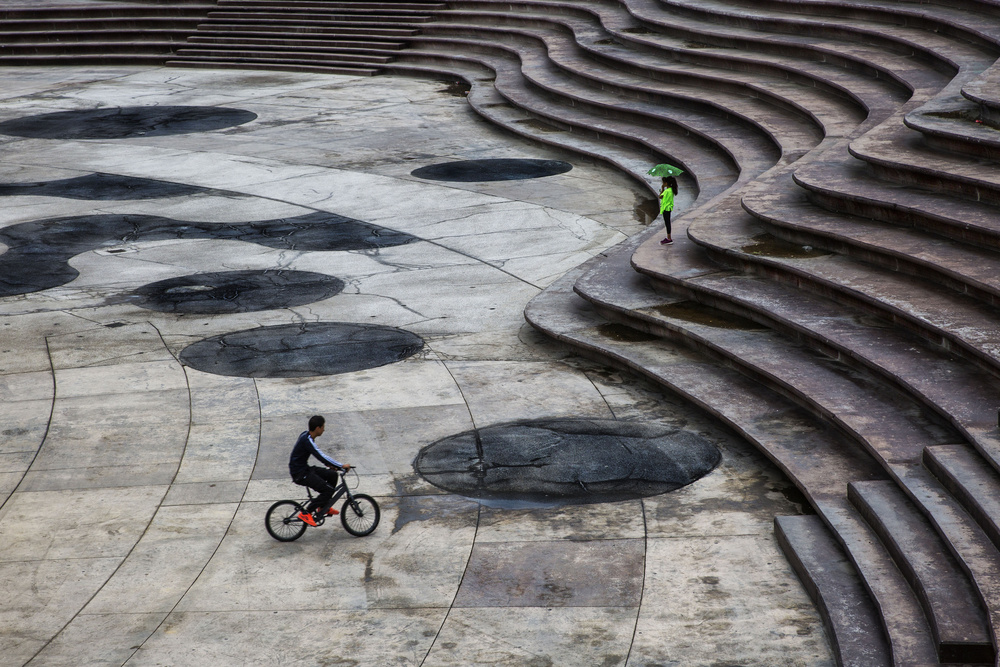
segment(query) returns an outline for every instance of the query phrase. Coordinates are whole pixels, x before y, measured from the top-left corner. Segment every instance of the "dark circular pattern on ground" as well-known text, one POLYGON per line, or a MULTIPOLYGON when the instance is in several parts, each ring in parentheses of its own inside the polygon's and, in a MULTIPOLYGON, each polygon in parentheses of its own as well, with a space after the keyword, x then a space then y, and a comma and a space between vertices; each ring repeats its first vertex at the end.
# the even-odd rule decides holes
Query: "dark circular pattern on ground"
POLYGON ((331 213, 317 212, 293 217, 235 223, 214 223, 176 220, 157 216, 118 214, 78 216, 22 223, 0 229, 0 242, 8 246, 7 252, 0 253, 0 297, 35 292, 65 284, 77 277, 78 273, 68 262, 81 253, 121 244, 180 239, 210 239, 249 242, 273 248, 308 251, 335 251, 372 250, 406 244, 418 240, 410 235, 331 213))
POLYGON ((692 432, 657 424, 605 420, 553 419, 501 424, 448 437, 425 447, 416 457, 415 466, 417 473, 436 486, 454 493, 486 500, 517 501, 570 504, 582 504, 623 500, 661 494, 691 483, 711 471, 722 460, 720 451, 704 438, 692 432))
POLYGON ((539 178, 568 172, 573 168, 570 163, 554 160, 528 159, 484 159, 448 162, 422 167, 411 172, 412 176, 427 180, 457 182, 474 182, 520 180, 539 178))
POLYGON ((216 130, 244 124, 257 118, 256 114, 245 110, 206 106, 142 106, 138 107, 118 107, 58 112, 14 119, 0 123, 0 134, 34 138, 70 140, 91 139, 119 139, 123 138, 163 136, 216 130))
POLYGON ((0 184, 0 196, 41 196, 66 198, 80 200, 136 200, 184 196, 212 191, 206 188, 150 179, 103 173, 94 173, 77 177, 52 181, 0 184))
POLYGON ((244 270, 191 275, 159 281, 140 288, 134 292, 140 299, 135 303, 142 307, 160 312, 217 314, 258 311, 296 306, 323 300, 340 292, 344 287, 343 281, 325 274, 300 271, 268 271, 244 270))
POLYGON ((345 323, 311 323, 264 327, 225 334, 200 341, 185 348, 179 357, 183 363, 198 370, 219 375, 242 377, 304 377, 339 374, 377 367, 403 360, 422 349, 424 340, 413 333, 391 327, 345 323))

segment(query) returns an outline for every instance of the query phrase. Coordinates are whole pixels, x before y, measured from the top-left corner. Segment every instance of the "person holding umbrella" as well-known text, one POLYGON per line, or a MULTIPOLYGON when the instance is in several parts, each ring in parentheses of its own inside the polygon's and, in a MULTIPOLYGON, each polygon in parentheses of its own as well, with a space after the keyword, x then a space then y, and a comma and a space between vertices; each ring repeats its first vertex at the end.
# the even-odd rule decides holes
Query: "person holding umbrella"
POLYGON ((660 204, 660 212, 663 216, 666 232, 666 237, 660 241, 661 245, 669 245, 673 244, 671 233, 671 216, 674 205, 674 198, 678 191, 678 184, 675 176, 684 172, 678 168, 664 163, 649 169, 648 175, 661 176, 662 183, 659 194, 660 204))

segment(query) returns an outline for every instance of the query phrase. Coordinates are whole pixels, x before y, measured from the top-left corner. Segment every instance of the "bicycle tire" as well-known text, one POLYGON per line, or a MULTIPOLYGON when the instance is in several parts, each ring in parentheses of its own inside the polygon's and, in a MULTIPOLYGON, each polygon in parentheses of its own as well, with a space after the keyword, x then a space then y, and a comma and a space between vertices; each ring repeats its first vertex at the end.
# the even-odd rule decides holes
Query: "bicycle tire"
POLYGON ((350 534, 356 537, 361 537, 371 534, 379 524, 380 518, 380 509, 378 503, 370 496, 363 494, 355 494, 352 499, 345 500, 340 513, 341 522, 345 530, 350 534))
POLYGON ((268 533, 275 539, 282 542, 290 542, 296 540, 304 534, 307 528, 307 524, 297 517, 299 513, 305 511, 304 507, 297 502, 290 500, 282 500, 273 504, 268 510, 265 517, 265 525, 268 533))

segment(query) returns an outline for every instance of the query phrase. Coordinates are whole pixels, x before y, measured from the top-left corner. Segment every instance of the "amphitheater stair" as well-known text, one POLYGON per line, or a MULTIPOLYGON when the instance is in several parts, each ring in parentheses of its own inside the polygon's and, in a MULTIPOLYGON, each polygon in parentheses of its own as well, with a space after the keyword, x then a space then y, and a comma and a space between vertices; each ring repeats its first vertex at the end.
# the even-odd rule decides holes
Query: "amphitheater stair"
POLYGON ((880 627, 882 621, 871 604, 864 585, 847 556, 825 527, 821 519, 813 515, 799 516, 781 516, 775 518, 775 533, 780 547, 819 607, 840 665, 892 665, 892 657, 886 644, 871 641, 867 628, 880 627))
POLYGON ((794 182, 805 190, 809 200, 822 209, 915 229, 987 249, 1000 250, 1000 222, 997 218, 995 207, 985 203, 955 198, 942 193, 919 190, 870 178, 859 160, 815 162, 796 168, 793 174, 794 182))
POLYGON ((993 650, 984 612, 977 594, 956 561, 947 550, 941 549, 936 534, 925 517, 916 510, 903 493, 893 482, 852 482, 849 486, 849 498, 884 544, 921 602, 935 636, 940 660, 946 663, 986 663, 994 661, 993 650))
POLYGON ((252 68, 364 75, 378 74, 382 66, 390 63, 406 44, 406 39, 418 34, 420 25, 432 19, 426 10, 444 7, 442 3, 274 2, 241 2, 220 0, 216 9, 209 13, 185 46, 167 64, 171 66, 196 67, 252 68))
POLYGON ((216 6, 203 1, 165 4, 122 3, 117 5, 79 5, 0 8, 0 65, 95 64, 139 64, 162 65, 216 6))

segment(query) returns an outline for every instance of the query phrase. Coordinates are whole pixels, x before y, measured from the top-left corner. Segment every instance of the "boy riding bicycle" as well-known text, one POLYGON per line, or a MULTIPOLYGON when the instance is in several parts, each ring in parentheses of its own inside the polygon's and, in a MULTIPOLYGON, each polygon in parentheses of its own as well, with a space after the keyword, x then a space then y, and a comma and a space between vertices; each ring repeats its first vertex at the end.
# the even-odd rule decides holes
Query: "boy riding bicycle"
POLYGON ((305 486, 316 491, 318 495, 309 504, 305 512, 300 512, 298 518, 310 526, 317 527, 317 518, 339 514, 338 510, 332 508, 332 498, 339 481, 339 470, 350 470, 351 464, 341 464, 320 450, 315 443, 315 439, 322 435, 325 429, 325 418, 317 415, 310 418, 308 424, 308 430, 300 434, 293 448, 289 462, 289 469, 294 483, 305 486), (310 466, 308 463, 310 456, 316 458, 327 467, 310 466))

